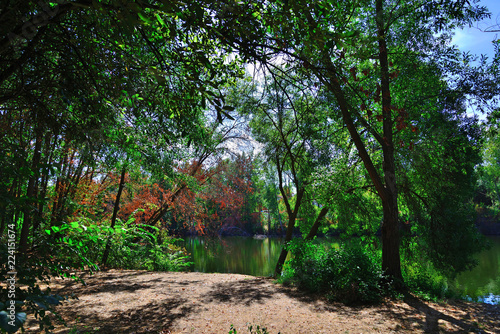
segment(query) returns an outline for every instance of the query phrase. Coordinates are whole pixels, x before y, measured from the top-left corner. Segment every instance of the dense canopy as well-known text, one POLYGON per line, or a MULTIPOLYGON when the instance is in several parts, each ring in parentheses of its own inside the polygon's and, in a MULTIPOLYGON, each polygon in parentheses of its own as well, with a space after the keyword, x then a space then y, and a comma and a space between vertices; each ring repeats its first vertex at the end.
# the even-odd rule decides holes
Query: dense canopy
MULTIPOLYGON (((399 289, 407 286, 410 260, 426 256, 436 270, 451 276, 474 265, 473 255, 484 246, 474 226, 474 205, 485 212, 497 212, 500 199, 498 160, 498 52, 492 60, 461 53, 450 41, 453 30, 491 15, 480 2, 459 0, 237 1, 23 1, 6 0, 0 7, 0 226, 2 258, 15 255, 18 277, 17 300, 31 300, 25 305, 43 318, 40 305, 51 305, 50 296, 40 290, 36 280, 67 274, 74 268, 95 268, 99 265, 176 271, 184 266, 186 257, 171 235, 284 234, 287 242, 300 235, 307 241, 319 233, 360 237, 366 250, 381 242, 380 269, 386 283, 399 289), (488 122, 471 115, 471 108, 488 116, 488 122)), ((299 245, 283 249, 274 274, 280 277, 288 250, 298 252, 299 245)), ((21 327, 24 313, 18 312, 15 328, 21 327)), ((2 274, 12 271, 4 260, 2 274)), ((303 265, 298 255, 293 265, 303 265)))

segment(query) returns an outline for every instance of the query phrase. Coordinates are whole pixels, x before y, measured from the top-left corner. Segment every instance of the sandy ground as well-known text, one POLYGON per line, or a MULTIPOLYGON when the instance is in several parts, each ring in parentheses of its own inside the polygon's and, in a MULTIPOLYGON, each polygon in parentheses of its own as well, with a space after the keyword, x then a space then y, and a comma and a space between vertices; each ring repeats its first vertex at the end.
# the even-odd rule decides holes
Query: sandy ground
MULTIPOLYGON (((313 296, 276 284, 270 279, 234 274, 166 273, 139 271, 110 270, 90 276, 83 275, 87 286, 68 280, 56 280, 52 288, 62 294, 74 293, 79 299, 66 301, 56 309, 67 323, 67 327, 57 325, 55 333, 215 333, 228 333, 232 324, 239 334, 250 333, 248 326, 266 327, 269 334, 308 333, 500 333, 500 306, 473 303, 453 302, 442 304, 424 302, 414 298, 398 301, 387 301, 380 305, 364 307, 349 307, 342 304, 326 302, 321 296, 313 296)), ((39 333, 34 320, 27 320, 27 333, 39 333)))

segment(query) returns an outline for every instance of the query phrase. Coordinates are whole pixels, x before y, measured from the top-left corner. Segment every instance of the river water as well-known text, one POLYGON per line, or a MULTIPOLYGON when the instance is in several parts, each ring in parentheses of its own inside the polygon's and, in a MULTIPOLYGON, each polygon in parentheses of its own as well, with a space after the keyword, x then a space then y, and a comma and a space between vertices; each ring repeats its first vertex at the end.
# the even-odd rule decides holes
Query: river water
MULTIPOLYGON (((279 238, 273 238, 257 239, 245 237, 226 237, 218 239, 196 237, 185 239, 185 247, 190 254, 194 263, 190 270, 200 272, 235 273, 257 276, 269 276, 273 273, 275 265, 280 253, 283 240, 279 238)), ((492 247, 478 255, 479 264, 471 271, 460 274, 457 278, 458 286, 470 296, 489 303, 500 303, 500 237, 488 237, 492 247)))

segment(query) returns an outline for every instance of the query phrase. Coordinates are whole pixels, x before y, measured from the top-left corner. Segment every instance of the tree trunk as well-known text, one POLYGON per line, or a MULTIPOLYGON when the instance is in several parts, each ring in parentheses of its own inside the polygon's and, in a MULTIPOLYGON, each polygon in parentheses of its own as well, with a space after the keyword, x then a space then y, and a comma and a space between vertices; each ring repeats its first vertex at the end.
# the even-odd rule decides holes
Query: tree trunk
MULTIPOLYGON (((118 190, 114 206, 114 208, 111 220, 110 227, 114 228, 118 211, 119 209, 120 198, 124 187, 125 182, 125 178, 126 168, 124 167, 122 171, 118 190)), ((107 258, 108 260, 111 244, 111 236, 109 236, 107 240, 106 246, 102 257, 102 261, 101 262, 103 266, 106 266, 107 258)))
POLYGON ((286 243, 292 239, 297 215, 304 189, 300 189, 297 195, 297 200, 293 211, 289 212, 289 217, 288 224, 285 237, 284 244, 277 262, 275 269, 274 277, 277 277, 281 275, 282 269, 289 251, 286 248, 286 243))
POLYGON ((400 261, 400 247, 399 224, 399 216, 397 196, 398 194, 396 181, 394 155, 394 151, 392 145, 384 150, 384 163, 383 165, 386 188, 386 200, 382 201, 383 211, 382 236, 382 270, 394 280, 394 286, 400 289, 403 285, 403 280, 400 261))
POLYGON ((399 230, 398 219, 397 204, 393 203, 383 203, 384 220, 382 226, 382 268, 386 274, 395 280, 394 285, 399 288, 402 285, 403 281, 400 262, 399 237, 399 230))
POLYGON ((291 241, 293 234, 293 230, 295 226, 295 223, 298 212, 305 190, 303 187, 298 188, 298 180, 296 180, 295 184, 297 188, 297 193, 295 205, 293 210, 292 210, 286 193, 283 186, 283 181, 282 172, 279 159, 276 157, 276 163, 278 171, 279 185, 280 192, 283 198, 285 205, 289 218, 288 224, 283 247, 276 265, 275 270, 274 277, 277 277, 281 275, 282 269, 289 251, 286 250, 286 243, 291 241))
POLYGON ((23 224, 21 230, 19 245, 19 251, 21 256, 25 256, 27 252, 28 248, 28 240, 30 229, 32 225, 33 219, 34 204, 33 200, 35 196, 35 184, 38 177, 38 167, 41 157, 41 152, 42 138, 40 129, 36 129, 36 139, 33 156, 31 170, 32 174, 29 179, 26 194, 27 201, 24 208, 23 217, 23 224))
POLYGON ((393 129, 392 103, 390 87, 388 52, 387 50, 383 0, 376 0, 376 18, 378 41, 379 57, 381 72, 382 112, 383 116, 383 139, 382 143, 383 153, 383 165, 385 188, 384 190, 385 194, 382 199, 383 213, 384 214, 382 227, 382 268, 394 281, 396 288, 402 287, 403 281, 400 262, 400 254, 399 227, 398 220, 399 216, 397 199, 398 193, 397 188, 395 163, 394 154, 393 129))
POLYGON ((311 228, 309 232, 305 238, 305 240, 309 240, 313 239, 316 235, 320 225, 329 210, 329 208, 323 207, 320 212, 314 223, 311 228))
MULTIPOLYGON (((9 221, 10 222, 15 222, 14 215, 15 217, 15 213, 17 210, 11 205, 6 205, 3 210, 0 214, 1 219, 0 228, 0 235, 3 235, 5 228, 9 221)), ((18 185, 18 179, 14 179, 8 191, 8 197, 9 199, 18 198, 20 193, 18 185)))
MULTIPOLYGON (((309 232, 305 238, 307 240, 311 240, 315 236, 322 221, 324 217, 325 217, 329 210, 328 208, 323 208, 320 212, 309 232)), ((275 270, 274 277, 281 275, 282 269, 286 259, 288 252, 285 247, 286 245, 282 248, 275 270)), ((293 229, 295 224, 296 218, 296 214, 293 218, 293 222, 289 222, 285 239, 285 244, 292 239, 293 233, 293 229), (292 226, 292 228, 289 227, 292 226)))

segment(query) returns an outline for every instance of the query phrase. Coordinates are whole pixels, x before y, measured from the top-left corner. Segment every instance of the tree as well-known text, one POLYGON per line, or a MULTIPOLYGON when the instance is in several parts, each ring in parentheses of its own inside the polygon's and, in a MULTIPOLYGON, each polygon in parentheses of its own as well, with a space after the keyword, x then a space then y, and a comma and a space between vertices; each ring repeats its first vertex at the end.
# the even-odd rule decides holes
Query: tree
MULTIPOLYGON (((110 224, 111 229, 115 227, 116 220, 119 208, 120 200, 121 196, 125 183, 126 168, 124 166, 121 173, 119 186, 115 201, 115 203, 113 208, 113 212, 110 224)), ((108 259, 111 246, 111 243, 110 238, 108 238, 101 262, 105 267, 106 265, 107 259, 108 259)))
MULTIPOLYGON (((277 172, 277 185, 286 209, 288 219, 285 237, 285 243, 291 241, 296 225, 297 219, 301 218, 306 238, 311 239, 316 235, 319 225, 328 212, 328 208, 323 207, 317 215, 312 204, 317 198, 310 193, 310 176, 316 166, 327 161, 320 161, 328 155, 324 152, 327 148, 324 130, 322 126, 325 116, 322 106, 316 101, 311 88, 308 92, 302 91, 297 87, 307 87, 306 85, 288 81, 272 71, 260 93, 252 84, 242 82, 243 86, 237 88, 236 92, 232 94, 245 99, 240 103, 239 111, 249 116, 252 132, 256 140, 264 145, 264 153, 268 162, 272 163, 277 172), (309 206, 310 216, 304 211, 309 206), (291 187, 286 187, 289 182, 291 187)), ((285 246, 279 257, 275 272, 275 277, 280 275, 288 252, 285 246)))
MULTIPOLYGON (((420 1, 400 2, 378 0, 337 2, 322 1, 312 4, 306 1, 288 1, 242 3, 238 6, 221 3, 218 17, 221 30, 232 29, 228 43, 246 57, 271 66, 276 66, 276 59, 281 59, 289 68, 293 66, 314 77, 334 96, 336 107, 362 162, 381 204, 383 213, 382 234, 382 269, 401 286, 402 280, 399 250, 399 189, 397 175, 398 158, 396 154, 398 133, 414 129, 410 125, 413 120, 403 104, 403 95, 395 96, 395 86, 406 87, 398 76, 407 74, 398 69, 397 60, 402 56, 432 63, 438 68, 442 68, 439 60, 447 57, 450 49, 446 45, 446 38, 437 34, 448 30, 456 24, 465 24, 487 15, 485 8, 458 1, 420 1), (251 23, 242 24, 245 28, 240 30, 236 23, 250 21, 251 23), (374 144, 383 152, 369 150, 374 144), (245 32, 251 26, 252 34, 245 32)), ((421 109, 426 101, 418 101, 421 109)), ((411 96, 409 89, 404 96, 411 96)), ((403 88, 397 94, 403 94, 403 88)))
POLYGON ((4 224, 14 214, 23 218, 19 245, 21 253, 27 253, 29 236, 39 224, 36 220, 44 216, 42 212, 35 214, 44 199, 50 178, 57 175, 51 224, 58 224, 69 214, 68 205, 80 180, 93 170, 92 165, 106 154, 131 158, 131 151, 121 154, 133 139, 135 158, 148 162, 161 155, 164 164, 174 160, 174 145, 202 139, 206 130, 202 120, 202 110, 210 103, 214 104, 219 121, 227 114, 219 88, 232 76, 239 76, 238 61, 224 60, 216 40, 209 40, 198 21, 210 14, 197 4, 159 6, 145 3, 124 5, 118 2, 97 3, 84 0, 61 4, 44 3, 24 5, 9 1, 1 9, 0 16, 10 18, 2 21, 1 30, 0 53, 5 61, 0 66, 0 94, 2 121, 9 135, 1 149, 29 151, 25 158, 6 166, 8 198, 23 198, 21 209, 3 216, 4 224), (170 14, 182 11, 183 26, 170 14), (10 168, 27 168, 27 173, 23 177, 10 168), (116 141, 113 151, 106 148, 116 141))
POLYGON ((499 116, 498 110, 492 113, 491 113, 485 126, 485 143, 482 152, 482 163, 478 168, 478 187, 484 191, 483 196, 488 203, 493 212, 497 213, 500 206, 500 159, 499 126, 498 122, 499 116))
POLYGON ((407 153, 399 159, 398 168, 400 177, 399 186, 401 190, 401 219, 406 221, 410 238, 406 235, 405 246, 414 249, 414 256, 430 259, 438 270, 450 276, 472 268, 476 263, 474 254, 482 250, 485 244, 474 224, 475 214, 472 202, 476 180, 475 168, 480 162, 481 132, 476 120, 465 116, 459 118, 454 113, 446 111, 432 113, 428 118, 420 121, 419 127, 426 128, 419 135, 415 148, 402 149, 400 154, 407 153), (407 166, 411 158, 411 167, 407 166))
MULTIPOLYGON (((174 164, 177 146, 186 147, 196 141, 203 145, 203 139, 212 129, 205 127, 203 111, 212 104, 220 123, 226 117, 230 108, 225 105, 220 89, 227 82, 241 74, 239 61, 221 57, 221 43, 210 38, 201 22, 212 14, 199 4, 126 3, 119 1, 96 2, 83 0, 60 3, 47 1, 24 3, 9 0, 1 5, 0 74, 0 124, 3 131, 0 140, 0 154, 8 158, 0 163, 1 185, 1 229, 11 223, 19 227, 18 251, 25 268, 32 266, 50 274, 60 274, 65 265, 40 261, 45 258, 43 252, 69 245, 59 241, 57 233, 47 236, 46 231, 63 227, 74 214, 84 211, 79 204, 86 187, 90 189, 113 172, 119 164, 143 165, 143 172, 152 174, 163 168, 165 175, 175 176, 174 164)), ((30 274, 18 283, 37 284, 30 274)), ((116 208, 120 202, 115 198, 116 208)))

